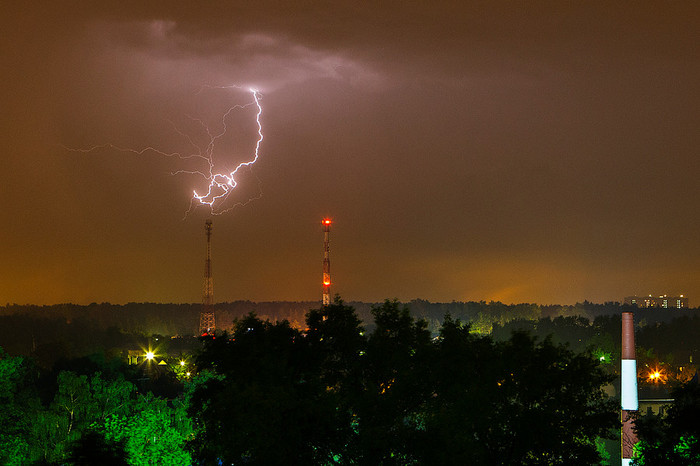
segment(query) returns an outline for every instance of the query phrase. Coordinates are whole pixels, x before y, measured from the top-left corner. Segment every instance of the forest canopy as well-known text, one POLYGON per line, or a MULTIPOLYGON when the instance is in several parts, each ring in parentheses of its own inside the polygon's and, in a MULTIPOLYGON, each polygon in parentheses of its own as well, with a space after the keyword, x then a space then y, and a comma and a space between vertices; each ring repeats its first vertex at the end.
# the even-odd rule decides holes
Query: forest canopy
POLYGON ((137 366, 120 365, 109 359, 91 358, 59 362, 52 369, 39 368, 30 357, 0 355, 0 430, 0 449, 4 462, 19 464, 85 464, 91 455, 111 464, 377 464, 594 464, 600 461, 596 440, 613 437, 619 424, 617 403, 602 390, 613 377, 590 352, 575 352, 562 344, 518 331, 501 340, 473 332, 470 325, 448 315, 434 336, 426 319, 416 319, 406 306, 392 300, 371 308, 372 324, 369 331, 353 307, 338 299, 332 305, 306 312, 304 329, 295 328, 287 320, 273 321, 250 313, 234 321, 231 332, 203 339, 186 375, 174 365, 144 362, 137 366))

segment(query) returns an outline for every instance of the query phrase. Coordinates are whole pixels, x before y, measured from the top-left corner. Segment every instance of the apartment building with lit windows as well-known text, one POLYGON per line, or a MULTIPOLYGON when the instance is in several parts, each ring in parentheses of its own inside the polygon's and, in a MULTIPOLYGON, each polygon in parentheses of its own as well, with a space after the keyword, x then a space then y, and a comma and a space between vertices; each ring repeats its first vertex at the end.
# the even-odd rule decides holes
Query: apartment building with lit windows
POLYGON ((629 305, 635 305, 640 308, 668 308, 687 309, 689 306, 688 298, 683 295, 677 296, 672 296, 664 295, 656 297, 656 296, 649 295, 647 296, 629 296, 624 298, 624 304, 629 305))

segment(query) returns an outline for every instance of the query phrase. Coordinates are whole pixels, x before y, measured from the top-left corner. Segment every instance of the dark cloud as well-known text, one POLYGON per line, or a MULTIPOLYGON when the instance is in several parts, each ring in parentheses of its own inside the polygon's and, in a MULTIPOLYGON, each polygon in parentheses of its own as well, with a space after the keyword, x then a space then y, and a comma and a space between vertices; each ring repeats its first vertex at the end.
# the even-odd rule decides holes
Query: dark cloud
MULTIPOLYGON (((228 85, 256 86, 263 94, 265 137, 260 161, 241 177, 240 201, 262 189, 262 198, 215 219, 215 277, 217 299, 312 299, 318 296, 321 215, 334 216, 332 264, 337 291, 349 299, 378 300, 388 297, 556 302, 617 300, 634 293, 681 293, 700 296, 698 249, 693 233, 698 226, 698 70, 696 30, 700 14, 695 2, 627 4, 540 2, 385 2, 371 6, 348 2, 220 2, 197 6, 182 2, 64 2, 11 4, 2 20, 2 115, 0 130, 3 151, 0 298, 10 302, 107 301, 197 301, 201 290, 204 209, 183 218, 192 191, 202 183, 195 177, 170 175, 186 162, 149 153, 140 156, 108 149, 78 154, 62 147, 84 148, 108 142, 126 147, 188 152, 203 136, 197 118, 214 127, 227 107, 250 99, 243 91, 216 89, 228 85)), ((227 152, 243 158, 251 143, 248 115, 238 113, 227 152)))

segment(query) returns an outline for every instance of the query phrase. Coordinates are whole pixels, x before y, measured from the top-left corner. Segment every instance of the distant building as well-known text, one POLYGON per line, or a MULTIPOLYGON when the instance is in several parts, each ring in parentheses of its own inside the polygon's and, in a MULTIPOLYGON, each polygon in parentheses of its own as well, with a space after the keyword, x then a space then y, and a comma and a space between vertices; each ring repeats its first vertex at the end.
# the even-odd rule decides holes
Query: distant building
POLYGON ((128 350, 127 355, 128 365, 136 365, 142 363, 146 358, 145 352, 142 350, 128 350))
POLYGON ((664 295, 656 297, 650 295, 646 296, 629 296, 624 298, 624 304, 629 305, 635 305, 640 308, 668 308, 687 309, 689 306, 688 298, 683 295, 677 296, 670 296, 664 295))
POLYGON ((654 414, 658 416, 662 416, 666 414, 669 407, 673 405, 674 400, 670 398, 651 398, 647 399, 639 399, 639 414, 654 414))

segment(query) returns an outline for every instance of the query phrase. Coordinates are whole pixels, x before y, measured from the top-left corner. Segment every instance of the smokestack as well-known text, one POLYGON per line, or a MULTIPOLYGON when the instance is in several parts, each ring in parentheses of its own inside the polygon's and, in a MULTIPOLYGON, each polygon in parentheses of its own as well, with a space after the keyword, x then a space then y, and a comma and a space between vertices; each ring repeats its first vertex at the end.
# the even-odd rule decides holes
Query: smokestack
POLYGON ((631 312, 622 312, 622 343, 621 366, 621 417, 622 425, 621 438, 622 458, 621 462, 622 466, 626 466, 630 465, 633 455, 633 447, 637 442, 637 438, 633 430, 634 424, 632 417, 638 410, 638 394, 636 360, 634 336, 634 314, 631 312))

